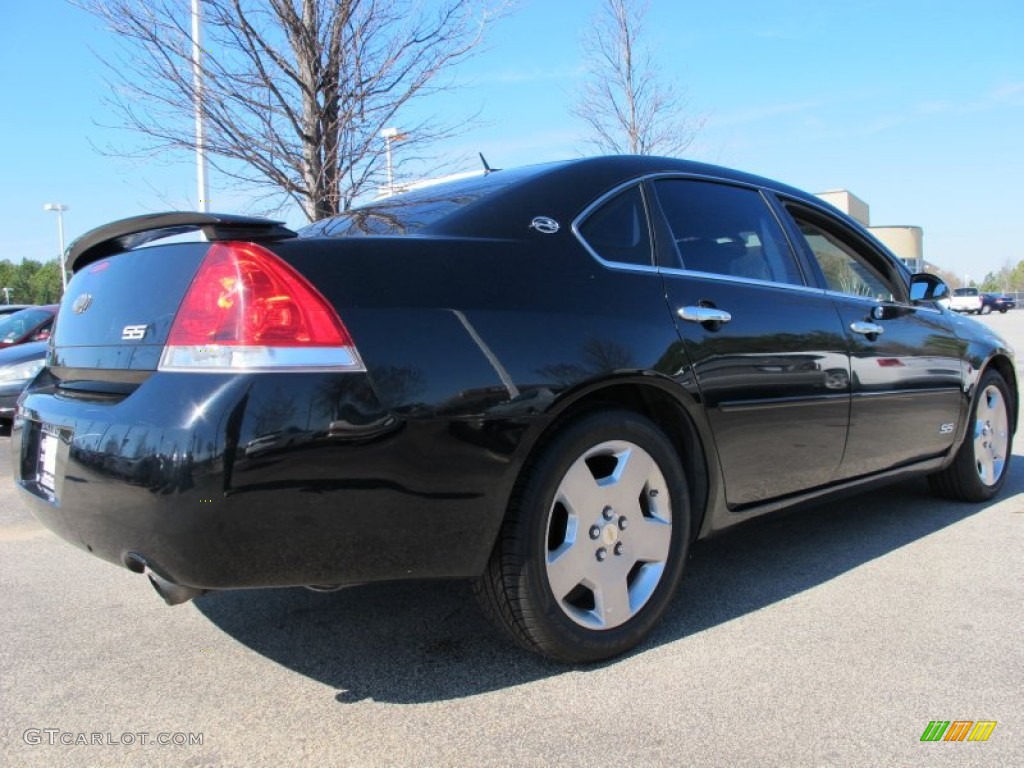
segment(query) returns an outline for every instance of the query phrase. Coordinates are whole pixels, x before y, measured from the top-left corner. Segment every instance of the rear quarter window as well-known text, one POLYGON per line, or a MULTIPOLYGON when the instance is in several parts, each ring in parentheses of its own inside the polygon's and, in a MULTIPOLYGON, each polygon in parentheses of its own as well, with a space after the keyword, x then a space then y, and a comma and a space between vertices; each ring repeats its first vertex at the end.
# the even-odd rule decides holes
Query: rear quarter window
POLYGON ((605 261, 644 266, 653 266, 650 231, 642 194, 638 186, 634 185, 610 198, 588 214, 578 228, 579 234, 590 250, 605 261))

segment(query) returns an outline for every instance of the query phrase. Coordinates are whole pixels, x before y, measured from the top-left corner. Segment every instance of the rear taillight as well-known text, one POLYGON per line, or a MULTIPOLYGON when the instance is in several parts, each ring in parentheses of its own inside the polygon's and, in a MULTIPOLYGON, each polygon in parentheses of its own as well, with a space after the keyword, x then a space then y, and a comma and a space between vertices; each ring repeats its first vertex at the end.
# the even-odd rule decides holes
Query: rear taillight
POLYGON ((364 370, 348 332, 330 304, 304 277, 268 250, 256 244, 243 242, 219 242, 212 245, 200 266, 175 316, 160 363, 160 370, 212 371, 237 370, 364 370))

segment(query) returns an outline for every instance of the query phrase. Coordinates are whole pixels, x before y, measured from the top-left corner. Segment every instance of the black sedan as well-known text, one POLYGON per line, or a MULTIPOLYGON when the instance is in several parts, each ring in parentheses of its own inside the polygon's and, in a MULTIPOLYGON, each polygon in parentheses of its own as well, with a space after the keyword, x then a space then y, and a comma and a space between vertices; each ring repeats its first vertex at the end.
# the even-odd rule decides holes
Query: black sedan
POLYGON ((24 389, 43 367, 48 346, 48 342, 32 342, 0 349, 0 432, 10 429, 17 400, 24 389))
POLYGON ((1013 353, 992 330, 938 306, 947 286, 931 274, 914 275, 856 223, 804 192, 762 178, 708 165, 663 158, 612 157, 505 170, 398 195, 293 232, 272 221, 227 215, 168 213, 123 220, 85 234, 68 251, 72 274, 46 367, 22 396, 12 436, 15 479, 40 520, 72 544, 150 578, 168 603, 182 602, 210 590, 301 585, 322 589, 392 578, 469 578, 487 615, 520 645, 558 660, 585 663, 619 654, 641 641, 667 609, 681 580, 690 542, 768 512, 911 476, 926 475, 939 494, 976 503, 996 496, 1005 482, 1019 408, 1013 353), (137 246, 191 230, 202 230, 207 240, 137 246))
POLYGON ((998 311, 1002 313, 1015 308, 1016 302, 1013 297, 1001 294, 984 293, 981 297, 982 299, 982 314, 989 314, 993 311, 998 311))

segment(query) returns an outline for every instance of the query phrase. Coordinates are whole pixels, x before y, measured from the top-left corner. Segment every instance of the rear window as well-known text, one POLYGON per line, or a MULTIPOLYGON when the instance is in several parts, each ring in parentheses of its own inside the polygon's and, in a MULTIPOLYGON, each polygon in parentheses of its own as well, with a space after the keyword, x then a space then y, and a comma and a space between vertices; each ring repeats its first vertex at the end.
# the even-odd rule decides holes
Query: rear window
POLYGON ((976 288, 956 288, 953 293, 956 296, 978 296, 980 291, 976 288))
POLYGON ((549 169, 551 166, 535 166, 518 169, 495 171, 487 174, 434 185, 394 195, 352 209, 331 218, 316 222, 302 229, 299 234, 304 237, 335 237, 377 235, 399 235, 414 234, 439 224, 445 219, 469 205, 500 192, 525 179, 549 169))

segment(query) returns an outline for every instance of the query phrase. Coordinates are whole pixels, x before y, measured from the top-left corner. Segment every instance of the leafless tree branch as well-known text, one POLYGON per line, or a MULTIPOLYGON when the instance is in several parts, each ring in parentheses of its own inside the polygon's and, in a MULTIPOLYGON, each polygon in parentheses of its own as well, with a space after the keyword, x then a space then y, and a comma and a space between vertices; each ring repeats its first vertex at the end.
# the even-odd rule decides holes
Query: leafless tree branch
POLYGON ((706 119, 688 114, 688 105, 676 87, 659 79, 650 52, 638 45, 648 7, 647 0, 602 0, 602 4, 583 40, 588 75, 572 108, 572 114, 584 122, 589 130, 588 142, 603 153, 681 155, 691 145, 706 119))
MULTIPOLYGON (((427 7, 415 0, 203 0, 203 81, 199 95, 205 126, 204 146, 212 166, 224 176, 299 203, 311 221, 348 209, 355 198, 381 184, 384 177, 382 128, 395 124, 403 126, 403 155, 423 154, 431 144, 465 129, 466 119, 412 119, 407 109, 430 95, 455 87, 442 76, 479 51, 486 29, 513 7, 515 0, 438 0, 427 7)), ((190 10, 188 0, 74 0, 103 21, 122 43, 117 55, 103 60, 112 75, 107 107, 121 126, 144 136, 142 154, 195 151, 194 107, 197 94, 192 75, 190 10)))

